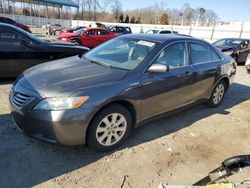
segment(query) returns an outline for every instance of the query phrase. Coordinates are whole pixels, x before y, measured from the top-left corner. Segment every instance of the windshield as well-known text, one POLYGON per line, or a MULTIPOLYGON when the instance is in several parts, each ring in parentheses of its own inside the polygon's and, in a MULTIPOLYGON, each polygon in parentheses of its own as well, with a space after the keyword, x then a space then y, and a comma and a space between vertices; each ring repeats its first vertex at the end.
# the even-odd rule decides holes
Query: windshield
POLYGON ((87 30, 85 28, 80 28, 76 30, 73 32, 80 35, 82 34, 87 30))
POLYGON ((233 39, 222 39, 224 40, 220 40, 214 43, 214 45, 219 46, 231 46, 229 47, 238 46, 242 41, 243 40, 233 39))
POLYGON ((121 37, 123 38, 116 38, 109 41, 101 45, 87 53, 84 57, 90 60, 90 61, 98 63, 104 66, 112 67, 117 68, 129 70, 131 70, 135 69, 156 46, 156 43, 143 40, 135 39, 131 38, 127 38, 121 37))

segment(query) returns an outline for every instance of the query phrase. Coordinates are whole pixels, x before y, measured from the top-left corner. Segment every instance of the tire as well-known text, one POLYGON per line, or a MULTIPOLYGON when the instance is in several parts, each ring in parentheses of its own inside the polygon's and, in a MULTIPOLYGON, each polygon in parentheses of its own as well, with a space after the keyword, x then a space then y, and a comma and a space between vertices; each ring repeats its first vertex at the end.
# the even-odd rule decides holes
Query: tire
POLYGON ((80 40, 74 39, 73 38, 72 43, 76 45, 80 45, 82 44, 78 41, 80 40))
POLYGON ((132 118, 130 113, 126 108, 121 105, 117 104, 113 105, 111 105, 106 107, 102 110, 95 116, 88 129, 87 134, 87 143, 89 146, 91 148, 98 151, 110 151, 115 149, 121 145, 126 139, 130 134, 132 129, 132 118), (121 122, 118 124, 113 123, 112 120, 117 122, 117 123, 121 122))
POLYGON ((237 64, 239 63, 238 60, 238 55, 237 54, 233 56, 232 56, 234 60, 235 60, 237 64))
POLYGON ((216 86, 213 91, 211 95, 209 100, 208 101, 208 105, 211 107, 216 107, 220 105, 223 100, 223 99, 225 95, 226 89, 227 91, 227 86, 225 82, 226 81, 221 80, 216 86))

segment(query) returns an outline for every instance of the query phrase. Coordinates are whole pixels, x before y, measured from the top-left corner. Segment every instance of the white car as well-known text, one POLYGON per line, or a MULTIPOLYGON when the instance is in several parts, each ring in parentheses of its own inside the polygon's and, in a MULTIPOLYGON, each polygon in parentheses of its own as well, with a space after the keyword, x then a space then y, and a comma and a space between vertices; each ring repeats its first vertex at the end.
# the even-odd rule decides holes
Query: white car
POLYGON ((246 61, 245 66, 249 74, 250 74, 250 54, 248 54, 246 61))
POLYGON ((177 31, 169 30, 160 29, 162 30, 152 29, 150 29, 152 30, 148 30, 148 31, 144 33, 155 34, 178 34, 178 32, 177 31))

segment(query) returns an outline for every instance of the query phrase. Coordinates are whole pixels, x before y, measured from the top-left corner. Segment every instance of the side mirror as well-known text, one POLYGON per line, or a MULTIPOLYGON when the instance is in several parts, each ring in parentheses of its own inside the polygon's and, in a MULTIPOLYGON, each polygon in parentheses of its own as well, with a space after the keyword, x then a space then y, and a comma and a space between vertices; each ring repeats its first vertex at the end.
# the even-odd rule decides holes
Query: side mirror
POLYGON ((154 64, 150 66, 147 71, 151 73, 165 73, 169 71, 169 65, 159 64, 154 64))

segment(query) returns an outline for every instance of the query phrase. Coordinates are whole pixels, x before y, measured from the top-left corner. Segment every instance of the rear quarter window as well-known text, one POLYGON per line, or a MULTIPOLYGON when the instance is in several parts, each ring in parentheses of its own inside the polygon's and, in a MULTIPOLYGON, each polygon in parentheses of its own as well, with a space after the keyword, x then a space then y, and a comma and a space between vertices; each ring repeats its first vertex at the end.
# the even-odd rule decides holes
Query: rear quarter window
POLYGON ((204 43, 195 42, 191 42, 190 44, 191 56, 192 63, 195 64, 201 63, 210 62, 218 60, 220 60, 220 57, 211 47, 204 43))

